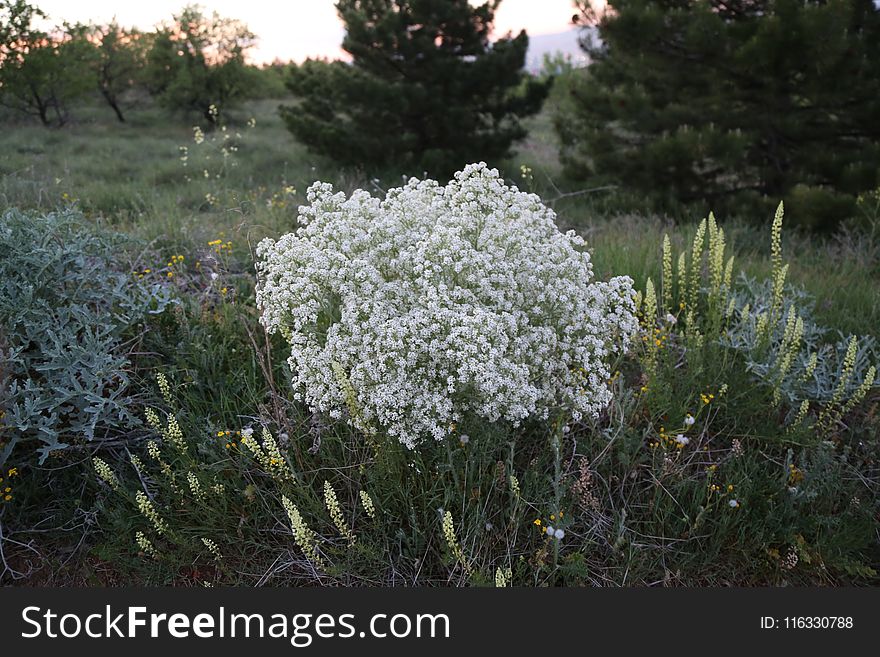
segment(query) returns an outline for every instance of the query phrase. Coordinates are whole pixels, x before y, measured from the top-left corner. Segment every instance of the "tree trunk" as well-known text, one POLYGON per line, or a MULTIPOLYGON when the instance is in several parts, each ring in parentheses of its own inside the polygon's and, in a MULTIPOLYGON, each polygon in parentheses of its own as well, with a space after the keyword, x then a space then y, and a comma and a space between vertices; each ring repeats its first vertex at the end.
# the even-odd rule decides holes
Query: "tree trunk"
POLYGON ((117 102, 113 101, 108 101, 111 107, 114 111, 119 121, 120 122, 125 123, 125 119, 123 114, 117 102))
POLYGON ((108 104, 114 111, 118 120, 124 123, 125 119, 116 97, 112 94, 102 85, 100 89, 102 95, 108 104))
POLYGON ((68 115, 65 108, 57 100, 53 103, 58 123, 57 122, 58 127, 64 126, 68 119, 68 115))
POLYGON ((29 86, 33 102, 29 104, 36 109, 42 124, 47 127, 50 125, 50 120, 48 116, 48 111, 49 103, 45 102, 31 83, 29 86))
POLYGON ((48 115, 48 106, 38 100, 37 107, 38 115, 40 119, 42 124, 47 127, 50 126, 51 122, 48 115))

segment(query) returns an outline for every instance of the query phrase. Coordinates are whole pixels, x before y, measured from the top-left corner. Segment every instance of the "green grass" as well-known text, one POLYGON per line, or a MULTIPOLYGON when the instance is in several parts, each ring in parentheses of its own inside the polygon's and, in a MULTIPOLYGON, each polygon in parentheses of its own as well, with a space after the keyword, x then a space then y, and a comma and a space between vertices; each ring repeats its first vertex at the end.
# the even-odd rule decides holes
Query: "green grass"
MULTIPOLYGON (((123 481, 119 492, 96 480, 88 463, 95 446, 79 445, 41 468, 23 451, 15 455, 20 472, 15 502, 0 509, 6 560, 31 583, 270 584, 492 584, 497 569, 511 568, 516 584, 648 584, 727 585, 861 583, 877 580, 878 406, 875 392, 822 438, 808 428, 787 429, 791 408, 771 404, 772 386, 756 382, 741 354, 709 346, 696 348, 678 333, 650 376, 640 349, 619 363, 615 400, 606 415, 563 434, 548 421, 517 427, 474 425, 468 446, 452 441, 411 454, 379 437, 374 445, 346 426, 312 414, 291 397, 283 340, 266 338, 258 324, 254 298, 253 248, 260 238, 291 231, 309 183, 327 179, 343 190, 387 188, 399 179, 340 169, 293 141, 276 114, 277 101, 258 101, 236 110, 227 127, 237 148, 221 171, 219 149, 193 140, 192 125, 151 108, 130 112, 130 123, 118 124, 102 107, 82 108, 73 124, 59 131, 21 124, 1 136, 0 204, 43 212, 71 204, 98 222, 136 237, 138 247, 120 257, 120 267, 173 290, 180 302, 132 335, 133 375, 149 405, 177 415, 184 433, 184 449, 161 443, 173 480, 146 453, 147 430, 98 451, 123 481), (274 477, 240 443, 234 432, 266 424, 277 438, 296 475, 295 483, 274 477), (318 537, 327 568, 319 574, 293 542, 280 496, 291 498, 318 537), (692 450, 651 448, 662 425, 671 432, 689 411, 698 415, 692 450), (322 498, 324 480, 331 482, 358 541, 350 547, 331 523, 322 498), (145 483, 170 526, 169 536, 158 536, 138 512, 133 495, 145 483), (443 537, 439 508, 452 512, 466 568, 443 537), (206 488, 221 482, 225 490, 200 500, 185 491, 189 472, 206 488), (563 509, 567 540, 557 545, 534 524, 558 523, 563 509), (161 557, 147 558, 134 546, 134 531, 148 533, 161 557), (154 372, 166 372, 175 387, 170 405, 155 390, 154 372), (359 490, 369 491, 381 515, 374 523, 359 505, 359 490), (730 392, 703 408, 700 395, 727 384, 730 392), (796 495, 788 491, 792 465, 805 476, 796 495), (211 538, 225 555, 218 562, 200 539, 211 538), (148 466, 140 478, 130 464, 133 453, 148 466), (190 149, 186 168, 180 160, 182 145, 190 149), (797 555, 799 566, 786 568, 788 555, 797 555), (182 264, 167 265, 173 255, 185 256, 182 264)), ((648 277, 659 282, 661 238, 668 232, 676 252, 692 243, 695 221, 618 211, 621 190, 582 191, 566 182, 560 172, 548 113, 531 120, 529 137, 511 161, 499 163, 510 179, 545 198, 558 213, 560 227, 575 229, 589 241, 598 278, 628 273, 642 290, 648 277)), ((880 268, 876 243, 846 233, 824 241, 787 231, 783 240, 790 281, 816 298, 816 323, 847 333, 880 337, 880 268)), ((759 279, 770 275, 769 217, 719 219, 742 272, 759 279)))

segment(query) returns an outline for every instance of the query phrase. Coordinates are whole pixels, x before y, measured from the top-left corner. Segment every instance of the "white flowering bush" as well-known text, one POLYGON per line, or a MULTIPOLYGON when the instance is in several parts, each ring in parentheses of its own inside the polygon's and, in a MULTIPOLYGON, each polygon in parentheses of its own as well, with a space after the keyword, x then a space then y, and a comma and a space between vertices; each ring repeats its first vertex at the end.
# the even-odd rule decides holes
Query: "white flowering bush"
POLYGON ((554 213, 535 196, 506 185, 497 171, 481 163, 467 166, 447 185, 413 179, 379 199, 360 189, 348 197, 319 182, 308 189, 308 205, 299 208, 299 228, 277 240, 266 239, 258 246, 258 301, 264 326, 271 332, 281 332, 291 344, 290 363, 297 395, 314 410, 343 417, 364 432, 380 427, 410 448, 427 438, 441 439, 451 432, 451 425, 473 417, 518 424, 528 417, 546 418, 551 412, 564 411, 576 418, 596 414, 610 402, 610 359, 625 348, 637 329, 631 278, 621 277, 594 283, 591 261, 581 237, 557 230, 554 213))

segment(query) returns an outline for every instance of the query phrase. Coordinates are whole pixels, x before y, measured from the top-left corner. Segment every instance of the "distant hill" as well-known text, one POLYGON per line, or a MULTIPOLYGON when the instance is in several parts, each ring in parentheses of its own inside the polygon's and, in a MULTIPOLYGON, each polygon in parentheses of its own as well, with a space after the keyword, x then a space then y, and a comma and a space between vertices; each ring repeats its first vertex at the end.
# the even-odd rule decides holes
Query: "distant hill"
POLYGON ((526 61, 526 68, 531 72, 537 72, 541 67, 544 55, 560 52, 571 57, 574 62, 586 63, 586 56, 580 47, 578 41, 580 29, 574 28, 563 32, 549 34, 529 35, 529 48, 526 61))
POLYGON ((544 60, 544 55, 550 55, 560 52, 571 57, 573 62, 583 65, 587 63, 587 56, 578 43, 578 39, 581 33, 581 28, 574 27, 564 32, 555 32, 551 34, 529 34, 529 51, 526 55, 526 70, 532 73, 536 73, 541 70, 541 65, 544 60))

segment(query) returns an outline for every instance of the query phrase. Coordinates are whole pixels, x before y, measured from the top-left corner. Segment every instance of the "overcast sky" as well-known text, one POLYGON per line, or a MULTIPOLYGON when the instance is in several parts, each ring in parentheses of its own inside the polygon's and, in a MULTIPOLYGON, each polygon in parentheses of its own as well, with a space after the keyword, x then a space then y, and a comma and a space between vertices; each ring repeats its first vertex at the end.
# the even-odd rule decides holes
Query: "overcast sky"
MULTIPOLYGON (((251 58, 257 62, 268 62, 275 59, 300 61, 310 56, 339 56, 343 30, 334 8, 334 0, 247 0, 205 0, 202 5, 225 16, 244 20, 260 40, 251 58)), ((115 16, 122 25, 148 29, 168 18, 185 4, 187 0, 152 0, 136 2, 120 2, 116 0, 36 0, 36 4, 48 14, 53 24, 65 21, 85 21, 106 22, 115 16)), ((574 12, 571 0, 504 0, 496 16, 496 31, 502 33, 525 29, 531 34, 547 34, 568 30, 574 12)), ((481 4, 475 0, 471 4, 481 4)))

